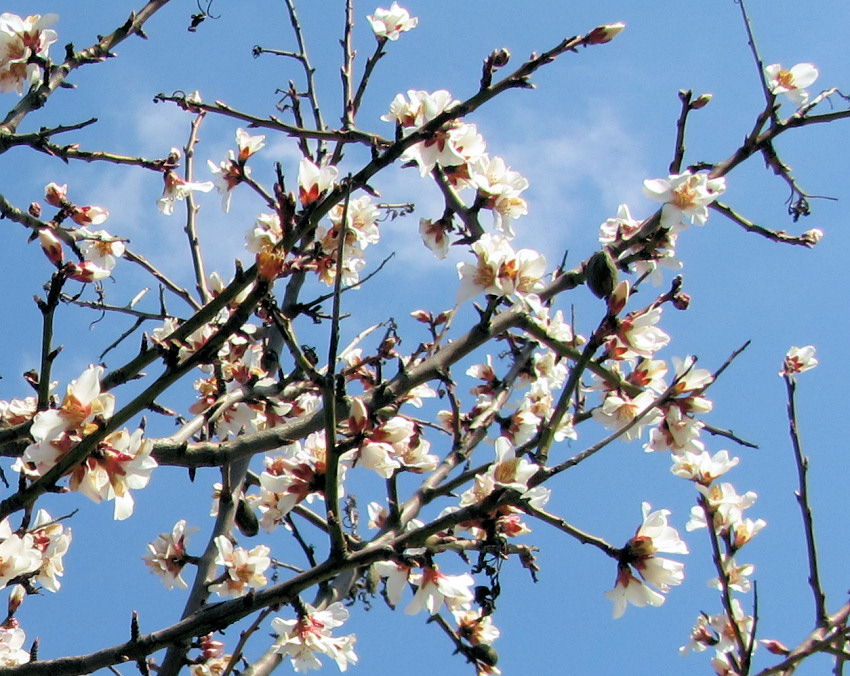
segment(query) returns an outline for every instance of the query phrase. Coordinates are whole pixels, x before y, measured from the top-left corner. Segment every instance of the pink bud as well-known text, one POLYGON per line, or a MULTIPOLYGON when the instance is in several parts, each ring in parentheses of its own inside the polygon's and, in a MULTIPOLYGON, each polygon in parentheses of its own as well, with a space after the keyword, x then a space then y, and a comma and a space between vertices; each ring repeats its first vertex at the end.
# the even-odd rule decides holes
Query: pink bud
POLYGON ((50 183, 45 188, 45 199, 50 206, 61 207, 63 202, 67 199, 66 195, 67 191, 67 184, 60 186, 55 183, 50 183))
POLYGON ((61 266, 64 256, 62 244, 56 237, 52 231, 46 228, 41 228, 38 233, 40 244, 45 254, 51 263, 59 267, 61 266))
POLYGON ((66 278, 81 282, 87 283, 104 279, 110 275, 110 271, 96 265, 91 261, 85 261, 79 264, 70 263, 65 266, 64 270, 66 278))
POLYGON ((83 226, 90 225, 99 225, 106 221, 110 213, 105 208, 94 206, 85 206, 81 207, 74 207, 71 216, 72 220, 79 225, 83 226))
POLYGON ((595 28, 586 36, 585 40, 586 44, 603 44, 609 42, 625 28, 625 23, 621 22, 599 26, 595 28))

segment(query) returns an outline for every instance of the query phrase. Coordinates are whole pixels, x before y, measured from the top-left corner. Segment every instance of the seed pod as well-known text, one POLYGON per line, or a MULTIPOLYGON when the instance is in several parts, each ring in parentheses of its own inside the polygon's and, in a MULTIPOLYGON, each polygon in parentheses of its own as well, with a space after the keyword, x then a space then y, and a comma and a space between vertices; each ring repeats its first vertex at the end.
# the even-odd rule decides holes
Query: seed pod
POLYGON ((586 263, 585 268, 586 283, 591 292, 599 298, 607 298, 613 291, 618 281, 618 271, 610 254, 607 249, 602 249, 594 254, 586 263))
POLYGON ((253 537, 257 535, 259 530, 259 524, 255 513, 247 503, 243 497, 238 501, 235 517, 235 523, 244 536, 249 537, 253 537))

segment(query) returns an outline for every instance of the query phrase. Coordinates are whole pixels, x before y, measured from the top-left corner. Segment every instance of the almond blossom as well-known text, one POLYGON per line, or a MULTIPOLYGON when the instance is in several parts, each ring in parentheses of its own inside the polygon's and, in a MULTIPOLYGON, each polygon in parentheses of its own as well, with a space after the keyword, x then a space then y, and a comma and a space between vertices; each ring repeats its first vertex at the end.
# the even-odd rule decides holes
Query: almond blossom
POLYGON ((728 451, 724 450, 712 455, 706 451, 702 450, 697 452, 687 451, 673 455, 673 465, 670 471, 675 475, 706 486, 727 472, 739 463, 739 458, 735 457, 730 458, 728 451))
POLYGON ((775 95, 784 94, 794 104, 799 108, 808 102, 809 95, 806 89, 816 81, 819 75, 818 69, 811 63, 798 63, 789 70, 783 69, 781 65, 777 63, 765 67, 765 74, 770 92, 775 95))
POLYGON ((491 615, 483 615, 480 609, 460 609, 451 611, 457 625, 457 634, 471 645, 490 645, 501 636, 500 630, 493 624, 491 615))
POLYGON ((123 242, 115 238, 104 230, 92 232, 82 226, 74 234, 79 243, 80 251, 86 260, 103 269, 109 271, 113 270, 116 264, 116 259, 122 257, 125 251, 125 246, 123 242))
POLYGON ((299 197, 302 206, 307 206, 319 199, 321 195, 333 187, 339 174, 339 170, 335 166, 317 165, 309 158, 305 157, 300 160, 298 175, 299 197))
POLYGON ((110 276, 110 270, 99 266, 91 261, 84 261, 81 263, 70 263, 63 267, 63 272, 68 279, 85 283, 89 283, 102 280, 110 276))
POLYGON ((394 41, 398 39, 402 32, 406 32, 415 28, 418 24, 418 18, 410 16, 408 10, 399 6, 397 2, 393 2, 389 9, 377 8, 373 15, 368 15, 367 18, 377 39, 394 41))
POLYGON ((50 45, 58 39, 57 32, 48 28, 58 21, 57 14, 31 15, 24 18, 11 13, 2 13, 0 17, 0 92, 16 91, 19 95, 23 94, 24 89, 37 83, 42 69, 35 59, 47 59, 50 45))
POLYGON ((38 231, 39 242, 42 249, 49 261, 56 266, 61 268, 64 258, 64 252, 62 244, 51 229, 47 228, 40 228, 38 231))
POLYGON ((546 259, 539 253, 531 249, 522 249, 515 252, 505 237, 486 233, 471 246, 476 256, 476 263, 461 262, 456 265, 461 282, 457 295, 458 305, 482 293, 499 296, 522 295, 532 293, 542 286, 542 279, 546 271, 546 259))
POLYGON ((153 440, 143 438, 143 432, 139 428, 131 434, 125 429, 111 433, 102 440, 82 464, 75 467, 71 474, 70 486, 71 490, 77 490, 99 504, 103 499, 115 501, 114 512, 114 520, 124 520, 133 514, 134 502, 130 489, 141 489, 148 485, 152 471, 159 465, 151 455, 153 448, 153 440))
POLYGON ((496 459, 484 474, 476 475, 474 485, 468 490, 462 494, 460 504, 462 506, 477 504, 497 489, 507 489, 514 490, 524 495, 529 490, 528 482, 540 469, 538 465, 529 461, 524 457, 517 457, 516 450, 507 438, 500 437, 495 441, 496 459))
POLYGON ((528 213, 527 201, 519 195, 529 187, 529 181, 518 172, 511 169, 501 157, 491 157, 486 153, 482 153, 468 163, 470 180, 478 192, 478 201, 483 207, 492 211, 494 219, 494 226, 499 232, 508 237, 515 236, 510 222, 528 213))
POLYGON ((442 260, 446 258, 448 254, 450 243, 444 220, 433 221, 428 219, 422 218, 419 225, 419 232, 427 248, 431 250, 438 259, 442 260))
POLYGON ((650 605, 657 606, 664 603, 664 595, 645 585, 644 581, 662 592, 669 592, 669 587, 681 584, 684 578, 684 563, 656 556, 657 553, 688 554, 688 548, 675 529, 668 524, 669 509, 652 511, 649 502, 642 503, 643 523, 621 551, 615 588, 605 594, 614 602, 613 618, 619 618, 624 612, 628 603, 639 606, 650 605), (635 569, 642 579, 638 579, 631 571, 631 567, 635 569))
POLYGON ((147 545, 149 553, 142 557, 151 572, 159 576, 166 589, 172 589, 176 587, 182 589, 189 588, 182 576, 182 572, 189 559, 186 550, 186 541, 189 534, 198 529, 194 528, 187 529, 185 520, 181 519, 176 523, 171 532, 158 535, 155 541, 147 545))
POLYGON ((36 548, 33 536, 29 533, 20 534, 12 532, 8 517, 0 523, 0 566, 0 588, 7 586, 10 582, 19 576, 34 573, 42 567, 42 556, 40 551, 36 548))
POLYGON ((250 168, 245 165, 246 160, 265 146, 265 135, 250 136, 243 128, 237 128, 236 135, 238 154, 230 150, 224 161, 217 165, 212 161, 208 159, 208 166, 214 177, 213 182, 217 190, 222 196, 222 209, 225 213, 229 212, 232 193, 233 189, 246 177, 250 175, 250 168))
POLYGON ((16 626, 17 622, 13 617, 14 625, 6 625, 0 626, 0 667, 12 667, 28 663, 30 660, 30 653, 22 648, 26 638, 25 632, 20 627, 16 626))
POLYGON ((46 510, 40 509, 37 513, 32 528, 29 533, 32 537, 34 547, 41 553, 42 561, 36 578, 37 582, 50 591, 54 592, 58 591, 61 585, 57 578, 64 576, 64 566, 63 559, 70 546, 71 538, 71 530, 62 526, 59 522, 54 520, 46 510))
POLYGON ((670 175, 667 179, 653 179, 644 181, 644 194, 651 200, 664 203, 661 212, 661 227, 681 231, 685 226, 685 221, 689 220, 692 224, 704 225, 708 217, 708 205, 715 201, 726 189, 725 177, 711 179, 704 173, 694 173, 687 171, 681 174, 670 175))
POLYGON ((811 345, 800 347, 791 347, 786 355, 782 369, 779 373, 780 376, 787 377, 813 369, 818 365, 818 360, 815 356, 815 347, 811 345))
POLYGON ((96 225, 100 225, 108 219, 109 215, 109 211, 103 207, 95 206, 73 206, 70 213, 70 217, 76 224, 81 226, 96 225))
POLYGON ((607 346, 612 357, 616 359, 629 359, 635 357, 643 357, 650 358, 658 351, 669 344, 670 336, 656 325, 661 320, 662 312, 661 307, 653 307, 643 311, 631 313, 619 321, 616 332, 609 340, 607 346))
POLYGON ((355 664, 358 659, 353 647, 357 639, 353 634, 341 637, 332 636, 331 630, 342 625, 349 618, 349 612, 341 603, 336 602, 323 609, 317 609, 305 602, 297 620, 287 620, 277 617, 272 620, 272 627, 278 636, 272 648, 274 652, 291 658, 293 667, 296 672, 305 672, 311 669, 320 669, 322 664, 315 653, 321 653, 329 656, 335 661, 340 671, 346 671, 349 664, 355 664))
POLYGON ((404 611, 409 615, 414 615, 424 609, 430 616, 438 613, 444 602, 449 610, 462 608, 473 601, 473 594, 470 588, 475 584, 474 578, 468 574, 464 574, 452 576, 441 573, 436 566, 432 565, 424 568, 422 574, 414 574, 410 576, 410 581, 418 587, 413 599, 404 611))
MULTIPOLYGON (((725 481, 719 484, 715 483, 708 486, 697 484, 696 487, 705 498, 713 523, 713 529, 721 535, 734 530, 744 521, 743 511, 755 503, 758 497, 755 492, 749 491, 742 495, 738 494, 733 484, 725 481)), ((705 511, 701 505, 695 505, 691 510, 691 518, 686 525, 686 530, 691 531, 707 527, 705 511)))
MULTIPOLYGON (((158 210, 164 215, 169 216, 173 214, 175 202, 184 200, 193 192, 209 192, 216 186, 212 181, 198 182, 189 181, 178 176, 175 171, 169 169, 164 175, 164 187, 162 196, 157 202, 158 210)), ((172 149, 172 155, 176 152, 172 149)))
POLYGON ((105 420, 112 416, 115 404, 114 395, 100 392, 100 380, 104 367, 91 365, 79 377, 67 386, 65 396, 59 408, 42 411, 35 415, 30 433, 35 442, 25 449, 22 458, 15 463, 14 468, 31 476, 41 476, 56 464, 61 456, 70 448, 70 434, 81 438, 97 430, 97 420, 105 420))
POLYGON ((215 543, 218 553, 215 559, 215 564, 226 568, 222 581, 209 585, 209 591, 218 594, 223 597, 241 597, 248 593, 250 589, 254 589, 267 585, 267 578, 263 573, 271 564, 269 547, 260 544, 249 550, 236 547, 226 535, 220 535, 215 538, 215 543))
POLYGON ((623 432, 622 438, 625 442, 640 438, 642 434, 644 427, 654 425, 663 415, 655 408, 650 408, 656 397, 651 391, 644 390, 633 398, 623 392, 611 392, 607 394, 601 406, 593 409, 592 414, 594 419, 609 429, 620 430, 634 422, 632 426, 623 432))

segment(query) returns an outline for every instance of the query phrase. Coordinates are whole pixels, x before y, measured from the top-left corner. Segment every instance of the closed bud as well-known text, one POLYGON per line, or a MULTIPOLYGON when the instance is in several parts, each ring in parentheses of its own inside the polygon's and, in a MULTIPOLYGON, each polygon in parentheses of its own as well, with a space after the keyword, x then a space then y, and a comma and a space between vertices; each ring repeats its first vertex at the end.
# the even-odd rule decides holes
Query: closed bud
POLYGON ((45 201, 52 206, 57 207, 62 207, 64 202, 66 201, 67 185, 68 184, 60 186, 55 183, 49 183, 45 188, 45 201))
POLYGON ((683 292, 679 292, 674 294, 672 298, 672 303, 675 308, 679 310, 687 310, 689 306, 691 299, 689 294, 683 292))
POLYGON ((40 218, 42 209, 41 205, 37 202, 33 202, 29 205, 28 212, 31 216, 36 218, 40 218))
POLYGON ((617 315, 623 310, 630 296, 630 285, 628 280, 622 280, 608 299, 609 313, 612 315, 617 315))
POLYGON ((8 614, 10 617, 15 614, 25 598, 26 593, 24 587, 21 585, 15 585, 12 589, 9 599, 8 606, 8 614))
POLYGON ((39 241, 43 251, 51 263, 59 267, 62 263, 64 255, 61 243, 51 230, 42 227, 38 232, 39 241))
POLYGON ((621 32, 625 27, 625 23, 621 22, 609 24, 596 27, 586 36, 585 40, 586 44, 603 44, 609 42, 621 32))
POLYGON ((607 298, 613 292, 618 280, 618 272, 614 264, 613 259, 607 249, 602 249, 594 254, 588 261, 585 266, 586 283, 591 292, 599 298, 607 298))
POLYGON ((713 94, 709 93, 705 93, 701 95, 690 104, 690 108, 693 110, 697 110, 702 108, 708 104, 713 97, 713 94))
POLYGON ((511 58, 511 54, 509 50, 505 48, 501 48, 496 50, 495 50, 489 55, 488 60, 492 67, 497 68, 505 67, 511 58))

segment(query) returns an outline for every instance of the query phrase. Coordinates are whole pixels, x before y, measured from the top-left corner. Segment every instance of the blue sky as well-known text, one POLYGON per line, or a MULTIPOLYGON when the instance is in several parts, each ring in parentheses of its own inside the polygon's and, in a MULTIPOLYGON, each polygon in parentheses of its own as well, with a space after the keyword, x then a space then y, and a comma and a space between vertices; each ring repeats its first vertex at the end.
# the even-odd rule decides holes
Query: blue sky
MULTIPOLYGON (((505 1, 450 3, 412 0, 404 5, 421 20, 417 29, 401 37, 378 66, 358 120, 361 127, 390 137, 392 127, 379 119, 396 93, 410 89, 447 89, 460 99, 476 91, 482 59, 496 47, 510 48, 514 62, 600 24, 623 20, 628 28, 612 43, 564 56, 534 76, 535 90, 509 92, 472 116, 490 148, 529 178, 529 215, 517 222, 518 245, 538 247, 553 264, 566 252, 573 265, 595 251, 599 225, 625 201, 643 218, 656 208, 641 195, 642 179, 665 176, 672 154, 680 88, 715 94, 711 104, 691 117, 685 163, 726 159, 749 130, 764 102, 737 6, 732 0, 710 3, 505 1)), ((707 420, 759 444, 759 450, 740 450, 709 438, 708 449, 729 448, 742 462, 728 477, 740 491, 756 490, 760 499, 750 511, 770 524, 741 555, 757 565, 761 635, 793 645, 811 631, 811 608, 779 368, 789 346, 815 343, 822 366, 800 378, 800 411, 805 449, 812 459, 811 478, 823 573, 832 611, 844 601, 848 532, 840 511, 846 505, 847 445, 839 423, 847 401, 845 375, 848 323, 845 309, 848 181, 845 121, 784 135, 776 146, 806 190, 838 199, 812 201, 813 215, 794 224, 785 211, 786 186, 755 158, 729 175, 725 201, 762 226, 798 233, 817 226, 827 235, 813 251, 770 243, 713 214, 706 226, 685 231, 677 248, 692 306, 684 313, 665 311, 663 326, 674 338, 664 357, 694 354, 712 371, 747 339, 754 343, 708 393, 716 407, 707 420)), ((72 137, 84 147, 162 158, 187 139, 189 118, 169 104, 152 104, 155 93, 199 89, 202 95, 260 115, 274 113, 275 89, 302 75, 292 62, 272 56, 252 59, 251 47, 294 48, 281 2, 216 0, 211 10, 223 18, 204 22, 193 36, 185 31, 194 2, 172 3, 148 24, 149 39, 122 43, 116 59, 82 69, 70 79, 78 89, 59 92, 47 108, 28 117, 22 131, 98 117, 100 122, 72 137)), ((506 562, 496 622, 504 634, 497 643, 503 674, 670 674, 711 670, 704 655, 681 659, 677 653, 699 612, 719 613, 704 531, 690 534, 685 585, 672 590, 663 608, 632 609, 615 622, 603 593, 614 584, 614 562, 538 524, 527 541, 540 547, 540 582, 534 585, 515 561, 506 562)), ((177 470, 156 472, 149 488, 137 493, 137 514, 127 523, 114 523, 109 506, 96 506, 79 496, 52 496, 44 501, 54 516, 78 508, 62 592, 27 600, 19 618, 30 639, 40 635, 42 658, 89 652, 127 639, 131 609, 140 611, 143 632, 161 628, 178 619, 183 599, 146 572, 141 560, 147 542, 182 518, 206 528, 213 471, 200 471, 193 485, 177 470)), ((15 149, 0 157, 1 194, 20 206, 40 199, 46 182, 68 183, 73 200, 110 208, 109 231, 130 238, 132 247, 187 284, 190 279, 180 216, 169 219, 155 211, 162 180, 153 173, 113 166, 71 164, 15 149)), ((617 444, 557 482, 550 510, 619 547, 640 524, 640 500, 673 510, 672 524, 683 530, 695 491, 669 473, 668 457, 644 454, 638 444, 617 444)), ((348 338, 369 324, 419 308, 438 311, 454 304, 458 251, 439 263, 422 247, 416 232, 419 217, 440 216, 440 195, 413 170, 394 169, 374 182, 388 202, 416 202, 417 214, 387 224, 383 243, 369 263, 396 249, 396 257, 353 306, 348 338)), ((848 87, 850 67, 834 29, 850 20, 846 3, 753 2, 750 10, 765 63, 813 62, 822 74, 815 87, 848 87)), ((0 339, 0 399, 28 394, 18 374, 38 364, 39 317, 31 298, 48 278, 51 268, 25 230, 5 220, 7 243, 0 251, 7 293, 0 296, 0 310, 15 327, 0 339)), ((357 607, 346 630, 357 632, 360 663, 352 672, 473 673, 437 628, 385 608, 379 597, 369 613, 357 607)), ((328 121, 338 118, 341 2, 305 3, 300 12, 328 121)), ((55 58, 68 40, 80 48, 123 22, 134 2, 6 2, 3 12, 60 14, 55 58)), ((202 197, 201 237, 212 269, 232 275, 234 257, 246 259, 242 237, 263 205, 242 191, 225 217, 214 194, 202 197)), ((129 324, 63 309, 57 342, 66 346, 55 370, 63 388, 129 324)), ((208 117, 197 152, 200 180, 206 159, 222 160, 238 124, 208 117)), ((256 178, 269 180, 274 161, 282 161, 294 184, 298 153, 292 141, 268 138, 269 145, 251 161, 256 178)), ((148 281, 125 263, 106 291, 117 304, 126 303, 148 281)), ((586 334, 599 318, 599 304, 582 288, 561 305, 574 305, 579 331, 586 334)), ((375 7, 357 2, 355 40, 360 67, 374 45, 365 17, 375 7)), ((133 351, 136 341, 106 359, 114 367, 133 351)), ((825 673, 827 662, 814 660, 800 674, 825 673)), ((563 455, 582 449, 592 439, 590 430, 563 455)), ((280 558, 295 551, 281 533, 280 558)), ((165 402, 186 409, 187 398, 176 395, 165 402)), ((462 572, 460 560, 444 564, 447 571, 462 572)), ((409 323, 411 349, 420 338, 409 323)), ((304 326, 306 339, 323 340, 304 326)), ((769 665, 763 650, 755 664, 769 665)))

